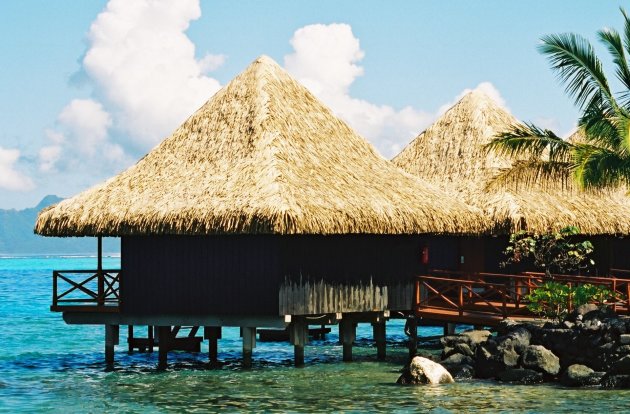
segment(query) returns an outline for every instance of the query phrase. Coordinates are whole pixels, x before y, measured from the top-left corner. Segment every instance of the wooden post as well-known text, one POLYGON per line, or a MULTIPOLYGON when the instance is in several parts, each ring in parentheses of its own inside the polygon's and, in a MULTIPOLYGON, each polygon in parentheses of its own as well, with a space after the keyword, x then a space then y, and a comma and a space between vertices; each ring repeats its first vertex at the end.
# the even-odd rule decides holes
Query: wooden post
POLYGON ((209 326, 211 327, 204 327, 204 339, 209 339, 209 359, 211 363, 217 362, 218 358, 218 341, 222 336, 222 327, 209 326))
POLYGON ((242 357, 243 359, 242 364, 243 368, 247 368, 248 369, 252 367, 252 352, 255 347, 256 343, 256 327, 242 327, 242 332, 243 348, 242 357))
POLYGON ((147 328, 148 348, 148 352, 152 353, 154 350, 154 326, 150 325, 147 328))
POLYGON ((108 369, 113 368, 114 360, 114 348, 119 342, 119 325, 105 325, 105 361, 108 369))
POLYGON ((348 318, 343 318, 339 323, 339 334, 343 349, 343 362, 349 362, 353 360, 352 351, 352 347, 356 337, 356 323, 348 318))
POLYGON ((134 326, 132 325, 128 325, 128 340, 127 338, 128 344, 128 351, 129 353, 133 353, 134 349, 133 345, 134 339, 134 326))
POLYGON ((378 322, 372 323, 373 331, 373 336, 376 343, 377 351, 377 360, 385 360, 386 354, 386 325, 385 321, 381 321, 383 322, 378 322))
POLYGON ((407 320, 407 326, 409 337, 409 346, 408 344, 409 352, 409 358, 411 359, 416 356, 417 351, 418 335, 418 329, 417 320, 415 316, 410 316, 407 320))
POLYGON ((97 242, 97 251, 98 249, 97 258, 97 291, 98 289, 97 296, 97 303, 99 306, 103 306, 105 302, 104 303, 105 296, 104 298, 105 287, 102 264, 102 237, 98 235, 97 242))
POLYGON ((294 363, 296 367, 300 367, 304 366, 304 350, 305 346, 308 341, 308 326, 303 319, 294 318, 294 319, 289 328, 290 341, 294 346, 294 363))
POLYGON ((455 334, 455 324, 453 323, 445 323, 444 326, 444 336, 453 335, 455 334))
POLYGON ((159 346, 158 365, 158 369, 167 369, 167 361, 168 353, 170 345, 171 333, 171 326, 158 326, 158 342, 159 346))

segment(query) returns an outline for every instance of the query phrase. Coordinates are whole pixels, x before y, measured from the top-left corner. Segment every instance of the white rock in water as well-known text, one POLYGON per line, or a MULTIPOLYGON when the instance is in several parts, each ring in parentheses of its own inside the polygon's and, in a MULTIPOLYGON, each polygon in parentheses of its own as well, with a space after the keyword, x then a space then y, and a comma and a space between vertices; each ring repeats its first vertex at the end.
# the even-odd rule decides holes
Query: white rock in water
POLYGON ((454 379, 451 375, 443 366, 424 357, 417 356, 413 358, 410 364, 410 371, 411 377, 419 383, 436 384, 449 383, 453 383, 454 379))

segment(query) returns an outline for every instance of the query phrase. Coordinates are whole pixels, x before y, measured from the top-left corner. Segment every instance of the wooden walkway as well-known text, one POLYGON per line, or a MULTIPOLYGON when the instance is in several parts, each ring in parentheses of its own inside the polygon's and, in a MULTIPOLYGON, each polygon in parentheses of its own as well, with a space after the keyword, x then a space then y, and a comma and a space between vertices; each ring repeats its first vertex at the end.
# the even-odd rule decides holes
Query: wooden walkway
MULTIPOLYGON (((526 273, 518 275, 489 273, 473 273, 433 270, 430 275, 418 276, 415 281, 414 304, 414 313, 419 317, 436 321, 477 325, 494 326, 504 319, 527 320, 536 318, 528 309, 526 296, 544 282, 544 273, 526 273)), ((590 284, 604 286, 613 292, 613 298, 609 305, 612 310, 620 314, 630 314, 630 280, 616 277, 592 277, 565 275, 554 275, 554 280, 573 286, 584 284, 590 284)), ((613 273, 622 274, 628 272, 613 268, 613 273)), ((569 312, 573 305, 569 302, 569 312)))

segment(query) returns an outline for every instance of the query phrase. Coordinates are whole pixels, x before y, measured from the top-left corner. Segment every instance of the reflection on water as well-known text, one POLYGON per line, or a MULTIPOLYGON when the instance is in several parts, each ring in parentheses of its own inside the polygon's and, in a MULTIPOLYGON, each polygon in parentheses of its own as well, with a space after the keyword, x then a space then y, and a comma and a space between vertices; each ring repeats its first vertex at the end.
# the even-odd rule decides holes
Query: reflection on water
MULTIPOLYGON (((116 355, 116 370, 107 373, 103 361, 103 327, 65 325, 59 315, 48 312, 50 296, 50 268, 78 268, 91 266, 87 259, 56 259, 54 264, 42 259, 3 259, 0 266, 0 324, 3 328, 0 340, 0 412, 206 412, 210 411, 247 412, 254 411, 277 412, 429 412, 436 413, 459 412, 624 412, 630 404, 630 391, 608 391, 592 389, 573 390, 554 386, 511 386, 482 381, 471 381, 439 386, 402 387, 394 384, 406 357, 402 320, 388 323, 388 362, 376 362, 370 324, 359 325, 355 363, 342 363, 336 327, 325 341, 314 341, 306 349, 306 367, 298 369, 292 367, 293 348, 287 343, 259 343, 254 352, 253 370, 240 369, 240 342, 238 329, 226 329, 219 344, 222 366, 210 367, 207 362, 207 343, 201 354, 169 353, 169 370, 157 372, 157 353, 125 353, 126 338, 122 336, 116 355), (15 289, 16 281, 29 287, 29 294, 15 289)), ((421 335, 435 335, 441 331, 421 328, 421 335)))

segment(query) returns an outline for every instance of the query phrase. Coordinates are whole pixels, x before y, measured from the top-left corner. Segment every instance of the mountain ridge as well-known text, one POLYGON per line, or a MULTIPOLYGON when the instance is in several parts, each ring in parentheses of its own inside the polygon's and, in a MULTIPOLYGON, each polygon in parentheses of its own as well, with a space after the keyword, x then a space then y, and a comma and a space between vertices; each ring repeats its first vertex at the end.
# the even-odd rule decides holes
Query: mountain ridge
MULTIPOLYGON (((33 228, 38 214, 42 209, 64 200, 56 195, 46 195, 36 206, 20 210, 10 209, 0 209, 0 256, 35 255, 97 255, 97 243, 95 238, 81 237, 67 237, 63 238, 51 237, 44 237, 34 234, 33 228)), ((103 238, 103 253, 120 253, 120 242, 118 238, 103 238)))

